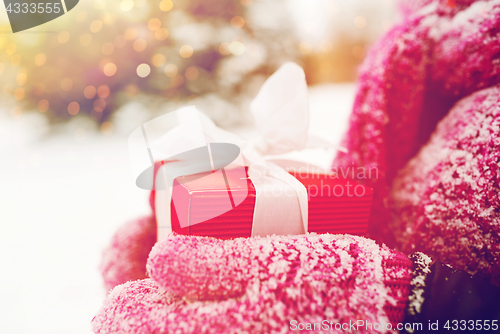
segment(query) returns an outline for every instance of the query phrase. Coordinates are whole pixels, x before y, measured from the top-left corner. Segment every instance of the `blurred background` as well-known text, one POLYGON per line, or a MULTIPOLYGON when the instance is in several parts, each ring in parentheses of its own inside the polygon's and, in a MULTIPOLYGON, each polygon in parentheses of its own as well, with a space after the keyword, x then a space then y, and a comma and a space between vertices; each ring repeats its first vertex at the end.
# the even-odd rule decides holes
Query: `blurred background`
MULTIPOLYGON (((120 224, 141 215, 149 214, 146 192, 135 187, 128 160, 127 137, 134 129, 152 118, 183 106, 193 104, 213 118, 218 125, 242 134, 251 135, 252 121, 247 107, 266 79, 284 62, 294 61, 304 68, 310 90, 311 132, 333 142, 340 141, 353 102, 357 69, 372 43, 393 25, 397 18, 396 11, 397 3, 393 0, 81 0, 75 8, 59 19, 12 35, 6 11, 0 10, 0 270, 0 333, 90 333, 90 321, 100 306, 105 295, 98 269, 101 253, 120 224)), ((318 163, 328 166, 333 155, 316 152, 318 163)))

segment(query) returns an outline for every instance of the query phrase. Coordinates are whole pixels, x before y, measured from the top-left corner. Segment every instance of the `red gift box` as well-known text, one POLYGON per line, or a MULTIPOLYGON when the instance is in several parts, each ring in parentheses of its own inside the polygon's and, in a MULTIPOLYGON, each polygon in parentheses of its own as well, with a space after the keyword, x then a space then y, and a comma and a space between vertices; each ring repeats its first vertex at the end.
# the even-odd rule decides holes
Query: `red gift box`
MULTIPOLYGON (((174 181, 170 206, 171 210, 171 228, 174 232, 185 235, 208 236, 224 239, 229 239, 239 237, 250 237, 252 233, 253 216, 256 199, 256 190, 246 171, 246 167, 238 168, 178 177, 174 181), (181 224, 180 221, 187 221, 187 224, 181 224), (244 175, 248 176, 242 178, 242 168, 244 175), (217 215, 220 211, 225 213, 217 215)), ((372 196, 372 189, 350 180, 341 179, 334 174, 302 173, 291 173, 306 187, 308 194, 308 232, 363 235, 366 233, 370 212, 372 196)), ((155 201, 155 191, 152 190, 152 205, 155 201)))

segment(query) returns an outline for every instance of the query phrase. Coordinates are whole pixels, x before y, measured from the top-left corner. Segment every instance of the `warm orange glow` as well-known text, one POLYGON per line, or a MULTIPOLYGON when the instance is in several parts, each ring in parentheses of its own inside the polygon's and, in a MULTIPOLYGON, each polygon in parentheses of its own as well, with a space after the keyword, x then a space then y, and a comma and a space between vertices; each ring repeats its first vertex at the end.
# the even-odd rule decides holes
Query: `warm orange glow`
POLYGON ((192 56, 193 54, 193 49, 192 47, 188 45, 185 45, 180 48, 179 53, 183 58, 188 58, 192 56))
POLYGON ((15 99, 19 101, 20 100, 24 97, 25 93, 24 89, 20 87, 19 87, 14 90, 14 94, 13 95, 15 99))
POLYGON ((93 86, 87 86, 84 90, 84 96, 88 99, 93 99, 95 97, 96 93, 96 88, 93 86))
POLYGON ((156 30, 155 34, 155 38, 160 41, 162 41, 168 38, 169 34, 168 30, 164 28, 159 28, 161 29, 156 30))
POLYGON ((93 107, 96 111, 101 112, 105 109, 107 104, 106 103, 104 99, 98 99, 94 101, 93 106, 93 107))
POLYGON ((137 30, 134 28, 131 27, 126 29, 124 35, 127 40, 131 40, 135 38, 136 38, 137 34, 137 30))
POLYGON ((121 48, 125 46, 126 45, 126 41, 125 36, 121 35, 117 35, 114 40, 114 44, 116 48, 121 48))
POLYGON ((164 70, 165 74, 169 77, 174 77, 178 72, 178 67, 174 64, 169 64, 165 66, 164 70))
POLYGON ((75 115, 80 111, 80 106, 78 102, 71 102, 68 106, 67 111, 68 109, 68 113, 74 116, 75 115))
POLYGON ((147 46, 147 42, 145 40, 141 39, 137 39, 134 43, 133 46, 134 50, 138 52, 141 52, 145 50, 147 46))
POLYGON ((23 72, 22 72, 17 75, 16 82, 19 86, 22 86, 26 83, 27 79, 27 74, 23 72))
POLYGON ((62 44, 64 44, 68 42, 70 38, 70 33, 68 31, 64 31, 60 33, 59 32, 58 38, 58 42, 62 44))
POLYGON ((184 83, 184 79, 182 75, 176 75, 170 79, 170 83, 173 88, 175 88, 179 87, 184 83))
POLYGON ((98 20, 94 20, 90 25, 90 28, 91 32, 95 33, 99 32, 102 28, 103 24, 102 21, 98 20))
POLYGON ((70 91, 73 85, 73 80, 70 78, 64 78, 61 82, 61 89, 65 91, 70 91))
POLYGON ((82 46, 86 46, 90 45, 92 41, 92 36, 88 33, 86 33, 80 36, 80 43, 82 46))
POLYGON ((152 31, 158 30, 161 26, 161 20, 157 18, 151 18, 148 22, 148 28, 152 31))
POLYGON ((108 42, 104 44, 103 45, 101 49, 101 50, 104 55, 111 55, 114 51, 115 47, 113 43, 108 42))
POLYGON ((107 121, 102 123, 100 129, 101 127, 101 132, 105 135, 109 135, 113 132, 114 128, 113 124, 111 122, 107 121))
POLYGON ((47 111, 49 107, 49 103, 48 100, 44 99, 42 99, 38 102, 37 106, 38 110, 43 113, 47 111))
POLYGON ((227 42, 222 42, 219 47, 219 51, 221 54, 226 56, 231 54, 231 51, 229 49, 229 43, 227 42))
POLYGON ((110 94, 110 90, 109 86, 105 85, 100 85, 97 90, 97 94, 99 97, 100 98, 104 99, 108 97, 110 94))
POLYGON ((115 64, 113 63, 109 63, 105 65, 103 69, 104 74, 109 77, 113 76, 117 71, 117 68, 115 64))
POLYGON ((188 67, 185 72, 185 76, 187 80, 191 80, 189 81, 195 80, 198 78, 199 72, 197 68, 195 67, 188 67))
POLYGON ((231 20, 231 25, 235 28, 241 28, 243 27, 245 22, 243 18, 240 16, 234 16, 231 20))
POLYGON ((152 62, 154 66, 159 67, 166 63, 166 57, 162 54, 155 54, 152 59, 152 62))
POLYGON ((44 53, 40 53, 35 56, 35 64, 38 66, 43 66, 45 64, 46 60, 46 55, 44 53))
POLYGON ((170 0, 162 0, 160 3, 159 7, 161 10, 166 12, 167 11, 171 10, 173 7, 173 2, 170 0))

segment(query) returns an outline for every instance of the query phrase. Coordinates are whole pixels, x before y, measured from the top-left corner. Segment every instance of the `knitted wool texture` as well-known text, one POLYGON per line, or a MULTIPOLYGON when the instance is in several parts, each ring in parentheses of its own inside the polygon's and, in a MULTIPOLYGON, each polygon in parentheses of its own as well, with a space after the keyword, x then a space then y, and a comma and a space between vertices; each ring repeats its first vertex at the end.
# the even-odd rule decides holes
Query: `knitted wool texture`
POLYGON ((471 274, 476 274, 500 286, 500 152, 500 87, 496 86, 475 93, 458 103, 439 124, 429 143, 407 165, 395 180, 392 195, 394 199, 393 218, 393 228, 397 231, 398 241, 405 251, 421 250, 471 274))
POLYGON ((100 268, 104 282, 105 287, 108 291, 117 285, 122 284, 130 280, 134 280, 146 278, 146 262, 150 251, 157 239, 156 232, 156 223, 154 217, 149 216, 130 221, 120 227, 112 238, 110 244, 103 252, 100 268))
MULTIPOLYGON (((402 321, 409 292, 412 262, 405 256, 384 246, 380 247, 373 240, 347 235, 309 235, 244 238, 223 241, 214 238, 173 235, 156 245, 149 256, 147 267, 151 279, 140 280, 117 286, 109 295, 102 308, 92 322, 95 333, 292 333, 293 319, 300 323, 321 323, 326 319, 334 324, 354 322, 361 320, 374 324, 395 324, 402 321)), ((346 330, 333 330, 322 327, 324 332, 373 332, 363 327, 346 330)), ((384 329, 380 332, 392 332, 384 329)))
MULTIPOLYGON (((500 83, 500 0, 481 1, 463 0, 420 0, 403 7, 404 18, 401 23, 390 30, 371 50, 360 70, 357 94, 348 130, 343 142, 349 153, 339 153, 333 165, 334 169, 363 168, 372 170, 373 179, 359 179, 364 183, 374 188, 374 198, 369 229, 369 236, 388 245, 400 247, 408 252, 419 249, 458 268, 487 277, 498 276, 498 202, 497 197, 480 193, 498 189, 494 184, 496 169, 493 155, 485 157, 491 168, 484 180, 470 179, 485 173, 476 160, 482 161, 482 154, 492 149, 498 134, 496 128, 481 122, 492 122, 495 116, 485 117, 473 116, 472 108, 486 106, 471 98, 459 103, 452 118, 464 117, 467 122, 475 122, 464 130, 476 132, 488 126, 489 135, 485 133, 480 142, 462 138, 460 142, 453 139, 451 126, 443 125, 437 129, 436 137, 451 139, 450 143, 436 143, 437 139, 431 139, 432 148, 423 147, 423 151, 444 149, 441 155, 422 153, 426 158, 401 171, 408 162, 425 144, 441 119, 446 116, 457 101, 475 92, 500 83), (448 154, 453 155, 450 146, 456 145, 456 154, 470 154, 475 163, 459 168, 448 154), (458 168, 467 194, 451 183, 447 177, 458 168), (439 204, 440 217, 431 218, 436 211, 428 212, 423 203, 439 204), (391 188, 398 173, 404 174, 395 189, 391 194, 391 188), (434 193, 436 181, 445 189, 443 193, 434 193), (406 215, 400 216, 400 207, 405 207, 406 215), (460 173, 460 168, 466 168, 468 173, 460 173), (395 208, 391 224, 391 207, 395 208), (490 188, 483 184, 478 182, 489 182, 490 188), (407 197, 412 197, 411 208, 407 197), (421 183, 412 186, 409 182, 421 183), (472 109, 467 112, 457 110, 472 109), (488 197, 488 201, 478 204, 488 197)), ((452 119, 442 121, 451 125, 452 119)), ((489 112, 496 107, 489 105, 489 112)))

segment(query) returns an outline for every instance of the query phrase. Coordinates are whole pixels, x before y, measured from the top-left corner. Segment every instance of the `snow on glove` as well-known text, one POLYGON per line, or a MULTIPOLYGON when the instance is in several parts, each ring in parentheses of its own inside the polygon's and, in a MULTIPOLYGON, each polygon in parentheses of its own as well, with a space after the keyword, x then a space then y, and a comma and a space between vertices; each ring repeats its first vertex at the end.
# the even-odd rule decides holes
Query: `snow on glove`
MULTIPOLYGON (((384 324, 387 328, 402 320, 409 293, 412 263, 406 256, 385 246, 380 247, 374 241, 360 237, 345 235, 308 235, 243 238, 223 241, 215 238, 174 235, 155 245, 149 257, 147 267, 151 279, 129 282, 114 289, 93 321, 93 326, 95 333, 282 333, 292 332, 294 327, 300 323, 322 323, 324 331, 330 332, 335 323, 353 323, 357 321, 384 324)), ((367 332, 363 326, 356 331, 367 332)))
POLYGON ((348 129, 343 144, 349 153, 339 153, 333 165, 334 169, 342 168, 349 175, 348 168, 377 169, 377 173, 372 172, 371 180, 359 180, 374 188, 374 198, 368 236, 391 245, 396 245, 395 236, 387 223, 390 219, 390 201, 389 190, 396 175, 427 140, 437 124, 448 112, 455 102, 479 89, 490 87, 500 82, 500 0, 481 1, 465 0, 424 0, 415 2, 407 0, 408 5, 403 4, 404 20, 387 33, 371 50, 360 69, 357 93, 348 129))
POLYGON ((460 101, 440 123, 428 144, 408 163, 394 183, 392 197, 394 201, 394 214, 393 229, 396 231, 404 251, 409 252, 420 250, 454 267, 486 279, 496 285, 500 284, 500 150, 500 85, 477 92, 460 101))

